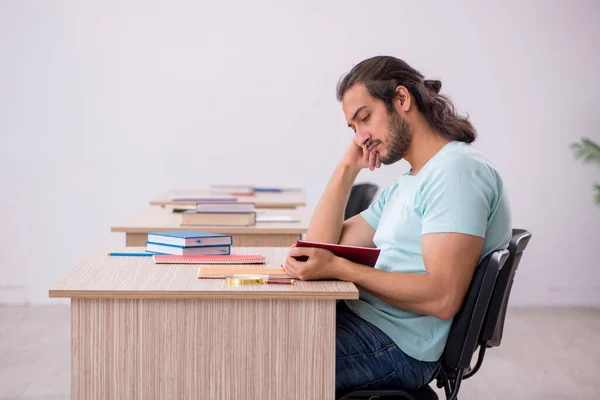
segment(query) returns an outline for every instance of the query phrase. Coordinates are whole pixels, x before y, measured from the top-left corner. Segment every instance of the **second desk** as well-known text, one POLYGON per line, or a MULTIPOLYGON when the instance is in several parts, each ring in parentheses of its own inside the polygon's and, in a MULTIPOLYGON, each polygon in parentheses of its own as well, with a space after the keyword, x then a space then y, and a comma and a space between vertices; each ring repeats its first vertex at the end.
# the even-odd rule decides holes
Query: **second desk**
POLYGON ((148 232, 195 230, 204 231, 221 234, 232 234, 234 247, 287 247, 302 239, 302 235, 306 232, 310 221, 311 211, 303 209, 260 210, 257 216, 263 217, 286 216, 292 217, 300 222, 258 222, 252 226, 181 226, 181 215, 160 207, 148 207, 137 214, 121 223, 111 227, 111 232, 125 232, 125 246, 145 246, 148 232))

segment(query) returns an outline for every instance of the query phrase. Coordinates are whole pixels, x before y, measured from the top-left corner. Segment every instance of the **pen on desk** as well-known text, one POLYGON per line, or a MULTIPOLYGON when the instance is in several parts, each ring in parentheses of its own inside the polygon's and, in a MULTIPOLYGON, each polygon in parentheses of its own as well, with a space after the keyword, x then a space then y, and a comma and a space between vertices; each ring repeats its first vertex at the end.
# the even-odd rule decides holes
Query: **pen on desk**
POLYGON ((295 279, 289 278, 271 278, 271 277, 266 280, 267 285, 268 284, 295 284, 295 279))
POLYGON ((109 256, 152 256, 155 254, 153 253, 136 253, 118 252, 110 252, 106 254, 109 256))

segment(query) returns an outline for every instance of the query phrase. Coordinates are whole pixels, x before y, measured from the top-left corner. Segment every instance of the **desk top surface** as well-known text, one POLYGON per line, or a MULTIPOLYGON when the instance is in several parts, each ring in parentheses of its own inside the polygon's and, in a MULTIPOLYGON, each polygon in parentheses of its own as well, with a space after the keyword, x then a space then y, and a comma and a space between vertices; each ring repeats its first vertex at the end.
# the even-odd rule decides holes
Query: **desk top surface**
POLYGON ((258 210, 257 217, 289 216, 300 222, 258 222, 252 226, 181 226, 181 214, 165 208, 149 206, 143 210, 119 224, 111 226, 111 232, 142 233, 157 231, 195 230, 206 231, 222 234, 301 234, 306 233, 312 213, 309 209, 274 209, 258 210))
POLYGON ((252 196, 233 196, 226 194, 211 194, 208 189, 173 189, 150 201, 150 205, 159 206, 163 206, 171 204, 195 204, 195 202, 177 201, 175 202, 170 199, 177 196, 186 197, 192 196, 195 197, 210 197, 214 198, 225 197, 235 197, 240 201, 244 201, 253 202, 257 208, 292 208, 301 207, 306 205, 306 193, 302 190, 290 190, 277 193, 265 192, 259 192, 252 196))
MULTIPOLYGON (((263 284, 231 286, 221 279, 197 279, 198 265, 186 265, 154 264, 152 257, 116 257, 107 255, 108 250, 103 249, 93 253, 54 285, 49 292, 49 297, 78 298, 170 298, 187 299, 191 298, 238 299, 358 299, 358 291, 354 283, 339 281, 296 281, 295 285, 283 284, 263 284)), ((285 253, 289 248, 232 248, 232 254, 263 254, 268 258, 264 267, 279 267, 285 258, 285 253)), ((124 249, 111 249, 111 251, 136 252, 143 252, 144 248, 129 247, 124 249)))

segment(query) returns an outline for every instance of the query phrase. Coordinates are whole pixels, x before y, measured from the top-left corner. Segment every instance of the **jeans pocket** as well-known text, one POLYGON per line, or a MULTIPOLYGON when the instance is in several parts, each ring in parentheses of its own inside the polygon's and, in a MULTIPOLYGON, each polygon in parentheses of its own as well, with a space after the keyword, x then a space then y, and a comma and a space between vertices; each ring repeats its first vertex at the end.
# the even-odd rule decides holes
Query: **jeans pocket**
POLYGON ((366 324, 371 331, 381 342, 385 347, 394 343, 392 339, 390 338, 382 331, 376 326, 371 323, 367 321, 365 321, 366 324))

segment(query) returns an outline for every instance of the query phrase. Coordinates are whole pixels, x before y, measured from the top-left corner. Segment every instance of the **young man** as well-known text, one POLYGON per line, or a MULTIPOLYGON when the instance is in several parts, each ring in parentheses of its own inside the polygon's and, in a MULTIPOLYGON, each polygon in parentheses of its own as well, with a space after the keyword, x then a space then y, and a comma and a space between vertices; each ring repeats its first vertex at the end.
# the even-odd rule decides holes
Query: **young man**
POLYGON ((459 310, 477 264, 489 253, 508 246, 511 235, 510 209, 499 173, 484 156, 469 144, 477 138, 474 128, 466 118, 457 115, 449 99, 439 94, 442 82, 423 79, 423 75, 400 59, 383 56, 365 60, 353 68, 339 83, 337 94, 349 127, 354 131, 353 140, 338 165, 312 217, 305 240, 358 246, 379 247, 382 251, 374 269, 335 256, 327 250, 310 248, 292 248, 284 261, 288 273, 301 279, 338 279, 355 283, 360 288, 360 299, 337 303, 336 386, 338 391, 374 387, 418 388, 432 379, 445 345, 453 317, 459 310), (345 221, 343 215, 353 182, 361 169, 393 164, 403 158, 412 166, 409 172, 397 178, 366 211, 345 221), (296 261, 297 256, 309 256, 306 262, 296 261))

